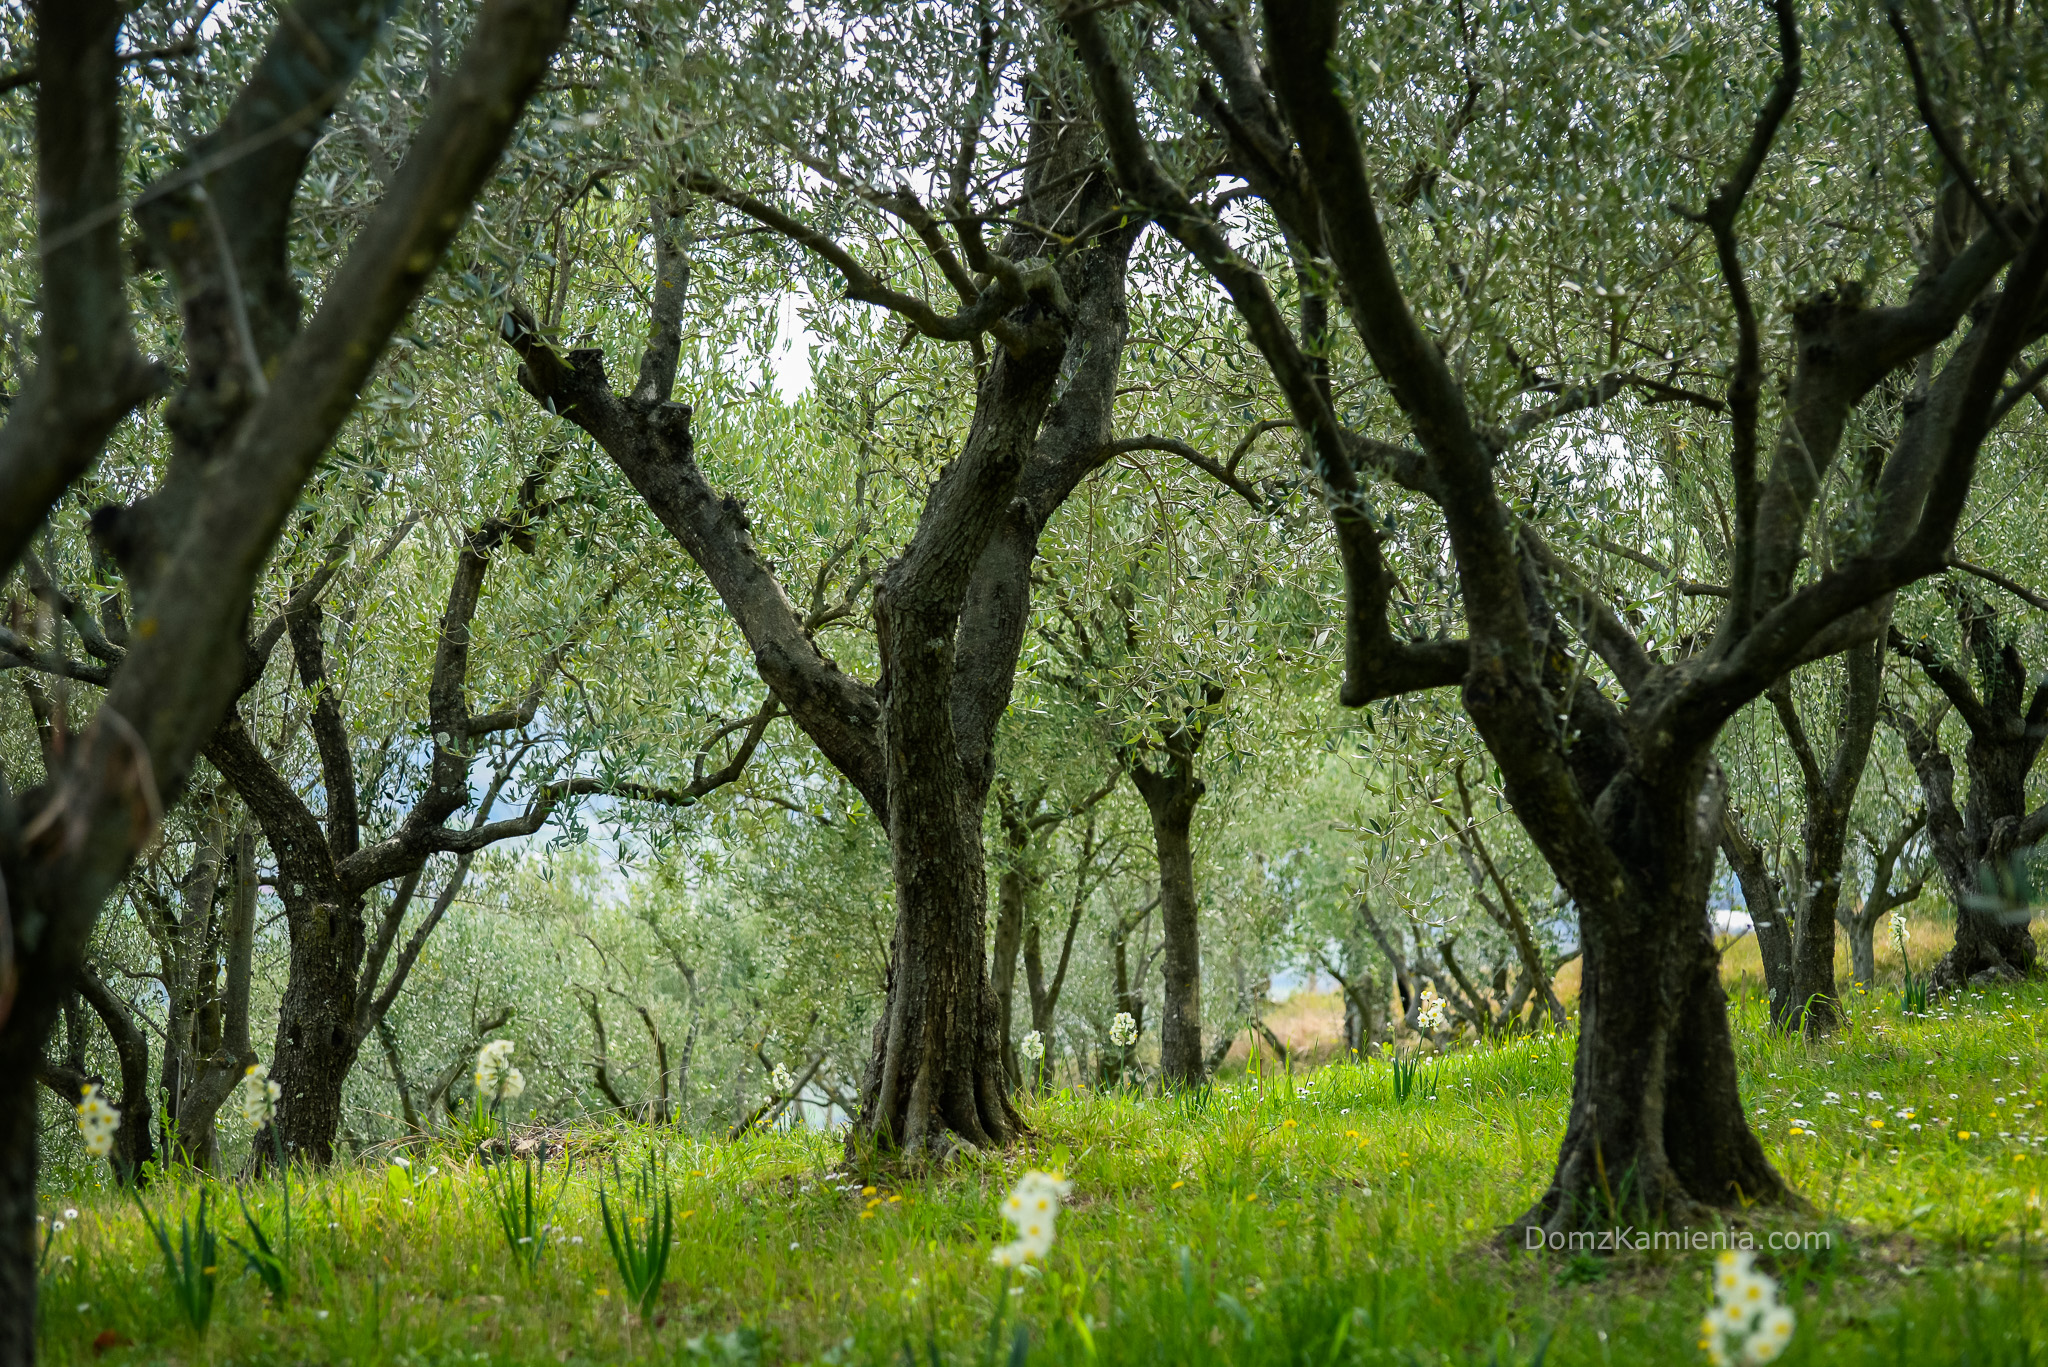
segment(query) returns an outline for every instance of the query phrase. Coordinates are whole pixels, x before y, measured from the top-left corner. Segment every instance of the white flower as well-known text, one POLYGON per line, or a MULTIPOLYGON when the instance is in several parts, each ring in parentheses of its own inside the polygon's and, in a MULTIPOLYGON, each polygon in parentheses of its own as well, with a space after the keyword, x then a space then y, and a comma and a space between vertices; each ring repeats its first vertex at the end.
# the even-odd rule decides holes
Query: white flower
POLYGON ((1020 1052, 1024 1058, 1035 1063, 1043 1057, 1045 1052, 1045 1044, 1041 1032, 1034 1030, 1025 1035, 1019 1045, 1020 1052))
POLYGON ((774 1069, 771 1078, 772 1083, 778 1095, 787 1095, 795 1088, 795 1079, 785 1065, 777 1064, 774 1069))
POLYGON ((88 1153, 96 1157, 105 1157, 111 1152, 113 1137, 120 1124, 120 1111, 100 1096, 98 1083, 88 1083, 83 1086, 81 1103, 76 1107, 78 1126, 88 1153))
POLYGON ((1112 1043, 1121 1048, 1126 1048, 1135 1043, 1139 1032, 1137 1022, 1130 1012, 1118 1012, 1110 1027, 1109 1036, 1112 1043))
POLYGON ((1071 1193, 1072 1184, 1055 1174, 1032 1170, 1025 1173, 1002 1204, 1001 1215, 1016 1231, 1016 1239, 993 1250, 990 1261, 1004 1267, 1020 1267, 1034 1260, 1043 1260, 1051 1247, 1062 1199, 1071 1193))
POLYGON ((510 1059, 515 1047, 511 1040, 498 1040, 487 1043, 479 1050, 474 1077, 477 1093, 489 1104, 514 1100, 524 1092, 524 1080, 519 1070, 511 1066, 510 1059))
POLYGON ((1791 1338, 1796 1323, 1792 1311, 1780 1303, 1776 1280, 1755 1268, 1753 1256, 1749 1251, 1726 1251, 1717 1258, 1713 1284, 1715 1303, 1701 1321, 1701 1346, 1715 1367, 1736 1363, 1764 1364, 1777 1358, 1791 1338))
POLYGON ((1417 1021, 1424 1030, 1433 1032, 1447 1028, 1447 1019, 1444 1002, 1432 987, 1424 990, 1417 1021))
POLYGON ((281 1085, 269 1080, 267 1064, 257 1063, 249 1067, 237 1089, 239 1106, 244 1120, 251 1128, 259 1129, 274 1120, 277 1100, 281 1097, 281 1085))

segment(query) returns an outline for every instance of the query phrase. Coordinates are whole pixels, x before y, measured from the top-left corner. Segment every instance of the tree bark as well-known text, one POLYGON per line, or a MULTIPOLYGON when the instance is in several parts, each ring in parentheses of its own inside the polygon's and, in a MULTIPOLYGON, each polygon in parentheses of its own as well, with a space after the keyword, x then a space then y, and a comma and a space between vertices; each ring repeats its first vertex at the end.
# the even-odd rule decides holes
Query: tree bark
POLYGON ((1738 880, 1757 940, 1765 981, 1767 998, 1773 1020, 1790 996, 1793 935, 1783 907, 1785 896, 1781 878, 1770 868, 1769 855, 1742 827, 1740 813, 1731 805, 1724 809, 1720 846, 1738 880))
POLYGON ((1016 974, 1024 933, 1029 876, 1025 863, 1032 833, 1022 810, 1014 811, 1007 794, 999 794, 1005 842, 1005 857, 998 881, 992 972, 999 1030, 999 1050, 1012 1086, 1021 1086, 1024 1080, 1012 1039, 1016 974))
POLYGON ((41 1058, 11 1047, 17 1041, 0 1034, 0 1308, 0 1363, 25 1367, 34 1363, 38 1299, 38 1172, 39 1110, 35 1089, 41 1058))
POLYGON ((1835 940, 1850 820, 1881 708, 1885 646, 1880 639, 1851 648, 1843 656, 1844 683, 1838 705, 1832 752, 1824 764, 1810 742, 1792 696, 1789 676, 1779 679, 1769 694, 1801 770, 1804 805, 1799 881, 1792 900, 1799 910, 1793 936, 1788 988, 1784 1001, 1773 1000, 1774 1020, 1779 1028, 1817 1038, 1841 1023, 1841 1009, 1835 977, 1835 940))
POLYGON ((1550 1231, 1704 1214, 1701 1207, 1785 1201, 1790 1195, 1746 1123, 1706 899, 1720 824, 1718 780, 1703 782, 1690 809, 1674 811, 1669 788, 1658 793, 1625 777, 1622 807, 1637 799, 1636 816, 1653 812, 1664 819, 1613 835, 1642 841, 1635 855, 1661 884, 1664 904, 1646 908, 1609 907, 1582 918, 1583 962, 1573 1100, 1552 1184, 1516 1225, 1550 1231), (1668 850, 1685 851, 1674 868, 1668 850))
POLYGON ((1924 809, 1907 820, 1883 846, 1866 835, 1874 860, 1870 891, 1860 907, 1840 907, 1837 914, 1851 947, 1853 980, 1860 989, 1869 990, 1875 987, 1874 931, 1890 912, 1917 899, 1925 884, 1924 876, 1916 876, 1902 889, 1892 888, 1892 876, 1907 843, 1926 826, 1924 809))
POLYGON ((1168 1086, 1199 1087, 1206 1079, 1202 1034, 1201 964, 1198 905, 1194 880, 1191 828, 1196 808, 1206 789, 1193 767, 1194 751, 1190 747, 1185 756, 1173 755, 1156 770, 1134 760, 1127 766, 1150 815, 1159 877, 1159 909, 1162 934, 1161 1073, 1168 1086))
MULTIPOLYGON (((286 899, 290 947, 287 986, 281 1002, 270 1078, 282 1089, 275 1123, 286 1161, 326 1165, 334 1160, 344 1084, 362 1043, 355 1031, 358 1006, 358 975, 366 946, 362 901, 324 888, 325 898, 311 892, 286 899)), ((260 1155, 274 1151, 267 1130, 257 1138, 255 1152, 260 1155)))

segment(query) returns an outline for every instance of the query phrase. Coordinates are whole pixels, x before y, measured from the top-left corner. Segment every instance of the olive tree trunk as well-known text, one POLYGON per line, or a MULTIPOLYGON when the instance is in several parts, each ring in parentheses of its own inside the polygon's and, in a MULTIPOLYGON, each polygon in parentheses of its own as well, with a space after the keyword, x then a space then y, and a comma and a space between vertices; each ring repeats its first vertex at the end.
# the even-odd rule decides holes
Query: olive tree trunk
MULTIPOLYGON (((115 668, 101 670, 106 699, 44 783, 18 793, 0 784, 0 874, 8 891, 0 969, 0 1367, 33 1364, 37 1329, 37 1113, 32 1088, 60 1002, 72 990, 101 907, 188 783, 194 761, 242 682, 243 638, 256 579, 319 460, 349 416, 388 342, 459 229, 567 28, 571 6, 561 0, 486 0, 459 67, 430 106, 382 200, 364 220, 302 331, 287 251, 297 184, 328 109, 347 89, 387 10, 358 0, 299 0, 289 9, 222 126, 186 165, 208 165, 208 148, 243 148, 207 179, 160 183, 136 202, 175 220, 201 189, 220 209, 184 219, 167 273, 184 309, 185 392, 150 416, 171 430, 173 456, 151 501, 168 516, 137 518, 123 572, 146 561, 138 630, 115 668), (221 307, 220 274, 231 265, 245 287, 246 311, 221 307), (260 359, 268 384, 249 386, 245 366, 260 359), (193 225, 210 220, 227 228, 209 235, 193 225)), ((166 379, 137 355, 124 301, 127 251, 122 241, 121 7, 103 0, 67 0, 37 6, 37 199, 41 302, 37 368, 0 425, 0 575, 11 574, 29 538, 93 460, 114 425, 166 379)))
POLYGON ((1192 768, 1193 749, 1155 769, 1134 761, 1129 765, 1132 780, 1146 804, 1153 833, 1159 881, 1158 907, 1162 934, 1162 996, 1160 1014, 1161 1073, 1168 1086, 1199 1086, 1206 1078, 1202 1033, 1201 963, 1198 904, 1194 877, 1191 826, 1206 786, 1192 768))
POLYGON ((2018 862, 2048 835, 2048 804, 2029 812, 2025 804, 2028 779, 2048 737, 2048 677, 2030 689, 2016 643, 2005 637, 1990 603, 1952 575, 1940 583, 1960 626, 1971 664, 1961 668, 1947 660, 1930 640, 1891 635, 1892 649, 1913 660, 1945 697, 1945 707, 1923 722, 1895 710, 1888 718, 1901 734, 1921 785, 1930 845, 1956 911, 1955 944, 1933 969, 1931 988, 1941 994, 1977 980, 2012 981, 2040 973, 2039 951, 2031 933, 2031 909, 2017 882, 2018 862), (1955 797, 1955 766, 1940 738, 1941 715, 1952 707, 1966 729, 1967 796, 1960 808, 1955 797))
POLYGON ((1699 782, 1689 803, 1679 791, 1617 779, 1637 801, 1630 828, 1613 832, 1637 870, 1636 889, 1658 898, 1647 905, 1609 904, 1582 909, 1583 964, 1572 1104, 1551 1185, 1516 1224, 1535 1234, 1655 1219, 1681 1219, 1705 1206, 1779 1201, 1789 1194, 1746 1123, 1707 901, 1720 827, 1720 779, 1693 771, 1699 782))

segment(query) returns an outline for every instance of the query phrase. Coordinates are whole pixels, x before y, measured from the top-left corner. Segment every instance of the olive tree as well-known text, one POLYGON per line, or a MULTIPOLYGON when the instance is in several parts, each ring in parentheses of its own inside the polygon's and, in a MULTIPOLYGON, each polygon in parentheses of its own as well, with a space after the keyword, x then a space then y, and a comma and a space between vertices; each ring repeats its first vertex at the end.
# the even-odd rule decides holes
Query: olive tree
POLYGON ((734 126, 703 134, 685 163, 664 168, 651 235, 646 340, 630 378, 616 384, 597 349, 561 350, 527 304, 507 309, 503 333, 533 399, 594 439, 700 569, 737 625, 774 697, 887 826, 897 895, 888 991, 861 1091, 860 1132, 916 1156, 1009 1141, 1023 1126, 1011 1102, 987 960, 983 811, 992 779, 995 730, 1008 702, 1029 612, 1032 561, 1046 523, 1108 455, 1111 411, 1127 330, 1126 273, 1139 222, 1123 211, 1087 125, 1071 116, 1081 92, 1058 71, 1056 38, 1033 11, 993 5, 980 13, 850 4, 762 17, 743 10, 702 24, 676 54, 677 73, 717 70, 726 105, 687 116, 734 126), (718 213, 719 232, 763 228, 815 260, 848 298, 887 312, 905 336, 951 347, 976 402, 955 457, 923 478, 913 531, 872 580, 873 683, 845 670, 814 641, 826 604, 805 612, 756 543, 745 503, 712 483, 693 440, 691 406, 674 399, 689 253, 676 224, 693 200, 718 213), (934 292, 911 287, 911 272, 925 272, 934 292), (848 62, 849 42, 877 60, 848 62), (923 78, 896 81, 906 63, 923 78))
POLYGON ((11 575, 32 535, 99 454, 115 426, 171 382, 167 367, 144 358, 134 334, 122 218, 130 210, 182 309, 181 374, 171 398, 148 415, 166 428, 174 452, 157 490, 103 523, 137 592, 126 652, 100 706, 39 784, 0 788, 0 870, 7 892, 0 967, 0 1364, 35 1359, 37 1115, 33 1091, 52 1023, 73 982, 100 908, 181 790, 243 675, 243 639, 254 581, 317 463, 351 412, 383 349, 456 234, 567 28, 570 5, 552 0, 497 0, 487 4, 379 204, 349 245, 318 305, 303 322, 291 259, 294 197, 322 128, 382 27, 389 6, 369 0, 303 0, 288 11, 218 122, 130 205, 124 202, 122 6, 72 1, 37 6, 35 135, 42 330, 35 365, 0 428, 0 568, 11 575))
POLYGON ((1522 11, 1366 11, 1328 0, 1267 0, 1255 22, 1230 6, 1193 1, 1132 11, 1062 8, 1121 184, 1228 294, 1313 448, 1347 582, 1346 703, 1453 686, 1497 765, 1514 812, 1576 906, 1585 951, 1574 1100, 1552 1180, 1516 1226, 1554 1231, 1608 1221, 1623 1172, 1634 1217, 1679 1220, 1702 1208, 1792 1199, 1744 1117, 1717 952, 1706 913, 1724 787, 1712 750, 1723 724, 1791 668, 1874 639, 1891 596, 1946 565, 1984 444, 2002 417, 2008 375, 2043 329, 2048 215, 2033 168, 2040 113, 2026 83, 2006 83, 2025 19, 1981 49, 1892 17, 1897 36, 1841 25, 1810 54, 1791 0, 1762 15, 1703 7, 1632 19, 1591 44, 1573 21, 1539 34, 1522 11), (1715 414, 1731 518, 1720 616, 1682 651, 1647 644, 1533 519, 1522 452, 1570 416, 1667 400, 1715 414), (1371 504, 1380 480, 1425 499, 1454 564, 1462 636, 1416 640, 1401 631, 1390 531, 1371 504), (1855 418, 1890 430, 1879 472, 1848 533, 1823 539, 1818 497, 1855 418), (1846 250, 1805 212, 1832 193, 1896 245, 1898 265, 1832 287, 1803 268, 1846 250), (1921 51, 1930 38, 1984 117, 1989 149, 1967 161, 1921 51), (1917 95, 1926 137, 1909 141, 1887 114, 1903 89, 1917 95), (1253 198, 1272 246, 1253 248, 1226 218, 1253 198), (1331 372, 1341 367, 1389 402, 1339 405, 1331 372), (1765 343, 1763 283, 1781 291, 1790 331, 1765 343), (1514 69, 1533 54, 1552 65, 1539 83, 1514 69), (1680 136, 1704 155, 1682 163, 1666 154, 1680 136), (1720 393, 1681 382, 1689 364, 1720 393), (1885 385, 1910 376, 1912 403, 1885 385), (1364 431, 1378 416, 1399 438, 1364 431), (1530 108, 1538 85, 1561 94, 1530 108))

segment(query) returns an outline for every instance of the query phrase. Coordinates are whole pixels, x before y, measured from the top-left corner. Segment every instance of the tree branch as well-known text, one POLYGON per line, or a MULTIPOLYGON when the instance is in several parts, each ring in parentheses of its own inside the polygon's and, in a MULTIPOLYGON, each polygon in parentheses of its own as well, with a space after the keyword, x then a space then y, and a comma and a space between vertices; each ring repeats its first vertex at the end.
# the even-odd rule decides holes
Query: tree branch
POLYGON ((1008 323, 1004 317, 1024 303, 1030 293, 1047 294, 1057 290, 1057 278, 1044 263, 1031 274, 1001 273, 960 312, 943 316, 922 299, 887 286, 835 240, 798 219, 703 172, 691 170, 682 177, 686 187, 733 208, 825 260, 845 281, 848 297, 886 309, 905 319, 920 334, 941 341, 968 341, 987 333, 1014 353, 1045 339, 1035 328, 1008 323))
POLYGON ((1950 567, 1983 579, 2004 589, 2036 609, 2048 611, 2048 596, 2030 589, 2014 580, 1989 569, 1960 559, 1952 558, 1949 563, 1950 567))
POLYGON ((1739 252, 1735 224, 1803 79, 1801 45, 1792 0, 1772 0, 1777 22, 1780 70, 1755 121, 1743 157, 1700 214, 1679 212, 1708 228, 1714 240, 1719 267, 1737 322, 1737 355, 1726 398, 1732 426, 1731 465, 1735 507, 1734 547, 1728 626, 1734 633, 1746 630, 1757 606, 1757 537, 1759 533, 1758 427, 1762 372, 1760 332, 1739 252))
POLYGON ((1887 20, 1898 39, 1907 62, 1914 89, 1916 108, 1941 157, 1982 215, 1988 227, 2004 233, 2015 251, 2021 246, 2019 237, 1991 202, 1970 171, 1954 138, 1935 107, 1926 71, 1919 50, 1894 0, 1886 6, 1887 20))
POLYGON ((35 203, 40 260, 38 363, 10 405, 0 433, 0 582, 4 580, 63 491, 88 468, 120 420, 167 382, 167 373, 137 352, 126 302, 119 217, 122 194, 120 55, 117 50, 123 7, 114 0, 67 0, 38 10, 35 203))

